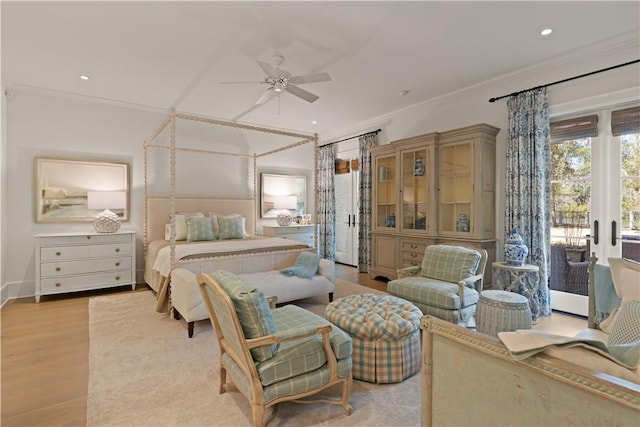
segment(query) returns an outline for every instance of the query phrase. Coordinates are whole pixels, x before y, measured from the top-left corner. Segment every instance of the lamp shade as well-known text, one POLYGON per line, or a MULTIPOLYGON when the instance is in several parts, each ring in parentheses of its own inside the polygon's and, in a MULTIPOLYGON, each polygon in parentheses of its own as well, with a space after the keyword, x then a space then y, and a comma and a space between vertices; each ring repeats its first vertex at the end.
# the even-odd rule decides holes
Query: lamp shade
POLYGON ((275 198, 274 203, 274 209, 296 209, 297 207, 297 197, 295 196, 279 196, 275 198))
POLYGON ((88 209, 124 209, 126 206, 126 193, 123 191, 87 191, 87 205, 88 209))

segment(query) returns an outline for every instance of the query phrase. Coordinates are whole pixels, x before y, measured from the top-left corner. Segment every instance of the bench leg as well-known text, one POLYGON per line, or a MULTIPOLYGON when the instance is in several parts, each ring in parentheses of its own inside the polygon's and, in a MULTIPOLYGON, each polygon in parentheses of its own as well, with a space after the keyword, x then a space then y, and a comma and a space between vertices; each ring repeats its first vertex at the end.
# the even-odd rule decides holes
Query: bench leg
POLYGON ((188 322, 188 334, 189 338, 191 338, 193 337, 194 329, 194 321, 190 321, 192 322, 188 322))
POLYGON ((329 301, 330 303, 333 302, 334 297, 334 293, 332 292, 330 292, 329 295, 329 301))
POLYGON ((179 320, 181 319, 181 315, 180 314, 176 309, 175 306, 172 310, 173 312, 173 316, 175 320, 179 320))

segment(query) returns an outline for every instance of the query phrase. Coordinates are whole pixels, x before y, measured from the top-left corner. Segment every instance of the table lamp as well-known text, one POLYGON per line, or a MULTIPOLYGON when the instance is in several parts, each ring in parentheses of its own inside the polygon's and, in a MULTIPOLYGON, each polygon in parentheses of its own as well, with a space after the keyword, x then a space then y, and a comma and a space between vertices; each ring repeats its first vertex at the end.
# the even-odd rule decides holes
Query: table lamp
POLYGON ((291 224, 293 220, 293 216, 291 214, 290 209, 297 209, 297 196, 280 196, 275 198, 274 203, 274 209, 279 211, 276 218, 278 225, 283 226, 287 226, 291 224))
POLYGON ((126 192, 122 191, 87 191, 87 207, 92 210, 101 209, 105 210, 99 214, 94 218, 93 225, 96 231, 100 233, 112 233, 118 231, 121 225, 120 217, 108 209, 124 209, 126 206, 126 192))

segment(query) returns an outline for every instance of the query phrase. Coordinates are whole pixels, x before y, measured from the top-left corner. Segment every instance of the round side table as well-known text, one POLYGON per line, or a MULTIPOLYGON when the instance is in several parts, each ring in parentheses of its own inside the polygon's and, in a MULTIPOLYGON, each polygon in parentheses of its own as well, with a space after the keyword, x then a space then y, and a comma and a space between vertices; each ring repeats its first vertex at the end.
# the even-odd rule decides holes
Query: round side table
POLYGON ((539 274, 539 267, 535 265, 525 264, 518 266, 509 264, 505 262, 495 262, 492 264, 493 274, 492 284, 498 289, 522 294, 528 299, 532 315, 534 321, 537 320, 539 313, 539 308, 534 296, 538 288, 539 274), (530 281, 523 280, 527 274, 533 274, 534 278, 530 281), (507 272, 508 283, 504 283, 502 272, 507 272))

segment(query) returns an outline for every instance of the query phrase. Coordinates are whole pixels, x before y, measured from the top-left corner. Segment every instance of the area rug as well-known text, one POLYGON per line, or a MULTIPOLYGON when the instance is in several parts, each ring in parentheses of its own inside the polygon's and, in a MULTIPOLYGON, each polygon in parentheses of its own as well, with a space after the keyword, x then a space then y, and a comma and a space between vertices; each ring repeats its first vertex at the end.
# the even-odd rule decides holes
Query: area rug
MULTIPOLYGON (((247 400, 229 384, 224 394, 219 394, 218 348, 213 331, 208 321, 197 322, 195 337, 188 339, 185 323, 154 311, 155 297, 151 292, 133 292, 124 294, 94 297, 89 301, 89 331, 90 335, 89 378, 87 405, 87 425, 91 427, 124 426, 251 426, 251 411, 247 400)), ((321 403, 303 405, 288 403, 279 404, 276 417, 268 426, 420 426, 420 373, 400 383, 379 385, 354 380, 350 400, 353 410, 352 416, 346 416, 341 406, 321 403)), ((336 284, 336 298, 355 293, 383 293, 339 279, 336 284)), ((326 297, 317 297, 298 302, 302 306, 321 315, 326 305, 326 297)), ((339 396, 339 390, 335 390, 335 396, 339 396)))

